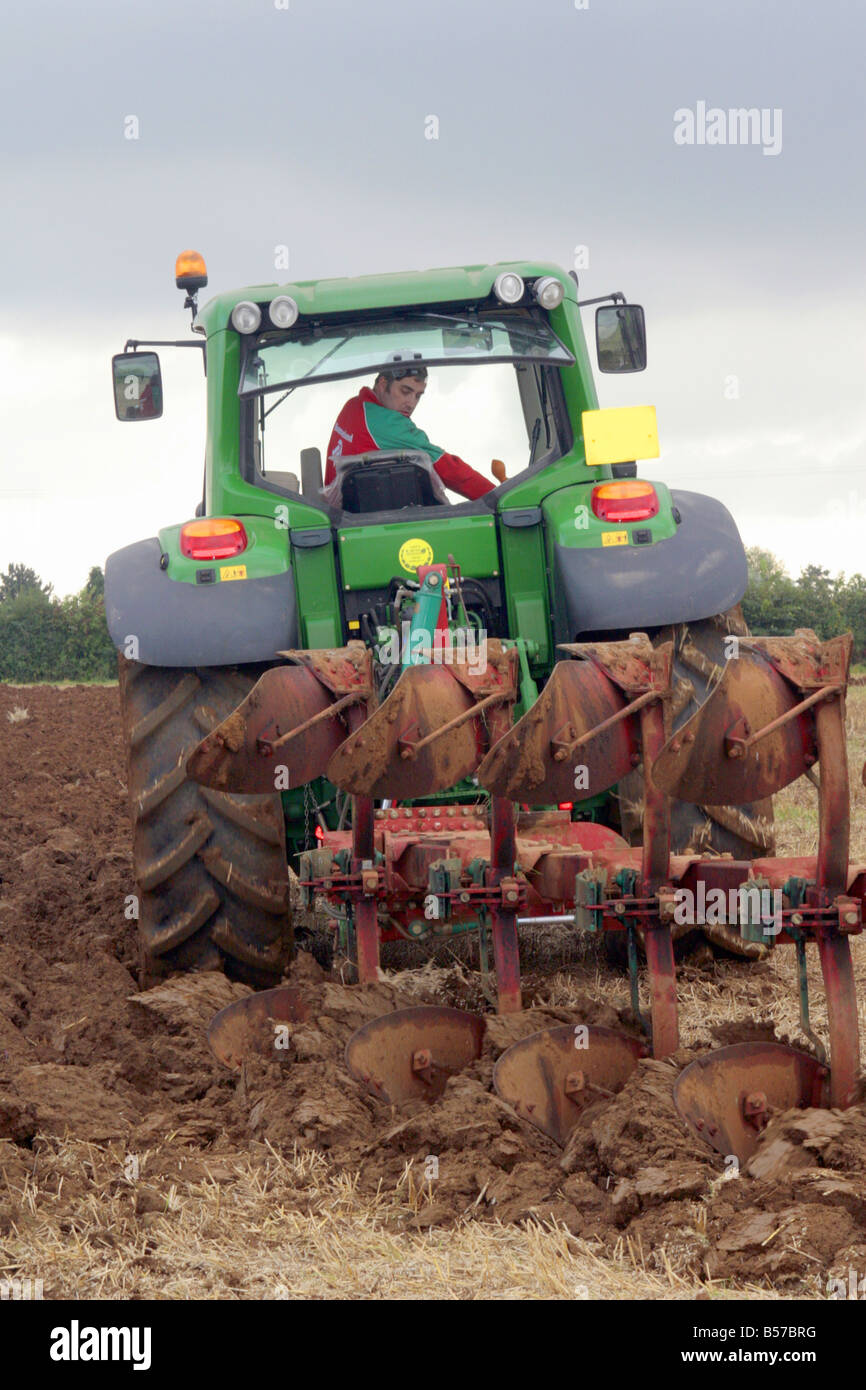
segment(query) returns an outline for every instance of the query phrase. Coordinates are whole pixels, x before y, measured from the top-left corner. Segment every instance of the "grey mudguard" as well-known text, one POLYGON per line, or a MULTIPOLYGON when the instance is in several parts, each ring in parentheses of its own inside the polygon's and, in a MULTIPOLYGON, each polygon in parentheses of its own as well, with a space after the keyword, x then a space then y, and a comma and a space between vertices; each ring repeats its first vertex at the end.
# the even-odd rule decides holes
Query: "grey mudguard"
POLYGON ((128 638, 138 639, 137 659, 148 665, 172 667, 217 666, 273 660, 277 651, 298 646, 297 608, 293 578, 290 570, 271 577, 193 585, 173 580, 160 567, 161 547, 154 537, 125 547, 108 557, 105 573, 105 599, 108 630, 117 649, 128 652, 128 638))
POLYGON ((615 630, 632 631, 702 618, 726 611, 743 597, 747 583, 747 561, 740 536, 730 513, 718 500, 696 493, 675 490, 670 496, 682 519, 673 537, 650 544, 587 550, 555 546, 554 603, 555 641, 574 641, 576 634, 615 630))

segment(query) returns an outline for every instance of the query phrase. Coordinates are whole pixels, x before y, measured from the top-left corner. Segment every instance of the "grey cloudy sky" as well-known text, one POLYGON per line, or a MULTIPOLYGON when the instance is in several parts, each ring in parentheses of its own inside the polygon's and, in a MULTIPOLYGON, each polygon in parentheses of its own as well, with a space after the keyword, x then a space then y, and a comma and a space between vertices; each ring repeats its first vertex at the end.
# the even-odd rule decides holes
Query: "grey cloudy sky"
POLYGON ((181 353, 163 353, 167 413, 160 423, 133 430, 114 422, 107 363, 128 336, 181 337, 187 327, 173 283, 173 257, 187 245, 205 253, 213 292, 255 282, 531 257, 572 266, 576 246, 588 246, 589 266, 579 272, 584 297, 619 288, 646 306, 651 362, 641 377, 600 379, 601 404, 656 403, 663 457, 646 472, 721 497, 736 515, 746 543, 771 547, 795 574, 806 562, 865 572, 866 462, 862 53, 866 23, 859 3, 741 0, 723 4, 624 0, 461 0, 349 3, 344 0, 207 0, 136 5, 114 2, 8 11, 4 21, 0 138, 4 170, 0 300, 0 569, 13 559, 32 565, 62 593, 78 588, 109 551, 190 515, 200 491, 204 404, 200 365, 181 353), (781 151, 767 156, 760 146, 676 145, 674 112, 699 104, 781 111, 781 151), (289 246, 289 276, 274 273, 274 246, 289 246), (129 114, 141 124, 138 141, 123 138, 129 114), (429 115, 439 118, 439 139, 424 138, 429 115))

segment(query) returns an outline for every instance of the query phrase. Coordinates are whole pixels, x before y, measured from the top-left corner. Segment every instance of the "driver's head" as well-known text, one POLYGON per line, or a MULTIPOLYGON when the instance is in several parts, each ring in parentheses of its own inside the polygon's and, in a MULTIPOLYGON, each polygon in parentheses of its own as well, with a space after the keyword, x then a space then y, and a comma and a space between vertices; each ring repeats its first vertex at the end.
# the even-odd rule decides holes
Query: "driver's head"
POLYGON ((380 404, 390 409, 396 410, 408 417, 412 415, 426 388, 427 378, 427 368, 417 365, 411 365, 405 360, 410 354, 393 353, 392 357, 395 362, 403 361, 404 365, 389 367, 378 375, 374 383, 373 390, 380 404))

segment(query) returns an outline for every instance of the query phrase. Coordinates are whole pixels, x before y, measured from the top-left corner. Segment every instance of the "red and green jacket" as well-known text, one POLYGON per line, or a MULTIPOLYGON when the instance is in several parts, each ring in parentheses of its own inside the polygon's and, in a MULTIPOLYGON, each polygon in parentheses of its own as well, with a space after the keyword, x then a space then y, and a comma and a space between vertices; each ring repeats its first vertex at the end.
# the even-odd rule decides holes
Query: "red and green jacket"
POLYGON ((408 449, 421 450, 429 456, 436 472, 446 487, 469 499, 478 498, 496 486, 457 456, 446 452, 434 445, 423 431, 399 411, 381 405, 372 390, 366 386, 345 404, 336 421, 328 447, 324 482, 326 486, 336 477, 335 460, 373 450, 408 449))

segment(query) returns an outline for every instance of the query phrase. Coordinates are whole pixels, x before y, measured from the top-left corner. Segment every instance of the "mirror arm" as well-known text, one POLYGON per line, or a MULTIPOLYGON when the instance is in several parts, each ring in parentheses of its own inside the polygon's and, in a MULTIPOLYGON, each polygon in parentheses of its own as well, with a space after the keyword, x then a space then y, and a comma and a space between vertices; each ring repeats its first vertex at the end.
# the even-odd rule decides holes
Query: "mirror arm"
POLYGON ((206 345, 205 341, 191 340, 138 340, 128 339, 124 346, 124 353, 130 350, 136 351, 140 347, 169 346, 184 348, 190 347, 201 349, 204 353, 206 345))
POLYGON ((141 347, 169 346, 181 348, 200 348, 203 354, 202 360, 205 377, 207 373, 206 339, 199 340, 138 340, 128 339, 124 346, 124 352, 128 352, 131 348, 134 351, 141 347))
POLYGON ((620 302, 626 304, 626 298, 622 292, 612 292, 600 297, 583 300, 578 300, 578 307, 582 307, 604 303, 611 301, 615 303, 620 302))

